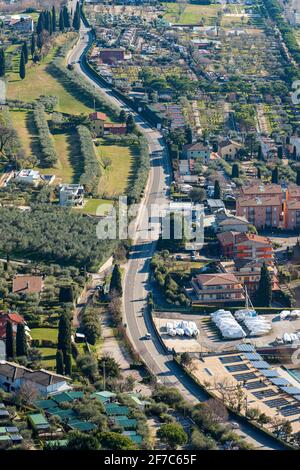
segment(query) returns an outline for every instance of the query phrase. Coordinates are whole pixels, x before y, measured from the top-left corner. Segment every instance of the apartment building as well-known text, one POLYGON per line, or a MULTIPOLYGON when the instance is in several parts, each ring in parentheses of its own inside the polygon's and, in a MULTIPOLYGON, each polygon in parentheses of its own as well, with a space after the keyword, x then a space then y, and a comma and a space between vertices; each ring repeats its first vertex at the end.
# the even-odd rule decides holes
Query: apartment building
POLYGON ((218 239, 222 250, 223 255, 227 258, 238 259, 258 260, 263 260, 268 263, 272 263, 274 257, 272 241, 267 237, 260 236, 255 234, 247 233, 240 233, 231 231, 217 234, 218 239))
MULTIPOLYGON (((245 259, 236 259, 231 261, 221 262, 220 265, 224 273, 229 273, 233 274, 242 285, 246 287, 249 293, 255 292, 258 288, 261 275, 261 269, 265 261, 262 259, 258 260, 254 259, 253 260, 245 259)), ((272 283, 272 290, 279 290, 279 284, 277 276, 277 271, 276 267, 272 264, 267 264, 268 269, 272 283)))
POLYGON ((241 196, 237 198, 236 205, 236 212, 237 216, 243 216, 253 225, 258 229, 273 228, 278 228, 281 226, 282 218, 282 199, 279 195, 267 196, 262 197, 258 196, 241 196))
POLYGON ((242 285, 233 273, 218 273, 216 274, 200 274, 193 278, 192 277, 191 286, 193 290, 193 294, 192 303, 215 304, 219 304, 230 303, 231 305, 236 302, 243 303, 245 299, 245 297, 242 285))

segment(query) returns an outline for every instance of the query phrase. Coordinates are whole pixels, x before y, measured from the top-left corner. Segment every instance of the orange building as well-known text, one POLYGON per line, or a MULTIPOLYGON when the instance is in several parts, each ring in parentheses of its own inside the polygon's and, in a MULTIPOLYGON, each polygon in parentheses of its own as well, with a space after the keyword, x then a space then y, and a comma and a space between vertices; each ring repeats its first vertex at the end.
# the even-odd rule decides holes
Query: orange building
POLYGON ((274 255, 272 241, 267 237, 249 233, 225 232, 225 233, 216 234, 222 249, 223 255, 228 258, 234 259, 263 260, 269 264, 273 262, 274 255))
POLYGON ((262 195, 256 196, 241 196, 237 198, 236 205, 236 215, 245 217, 248 221, 258 229, 273 228, 279 228, 281 224, 282 214, 282 196, 276 195, 269 196, 262 195))

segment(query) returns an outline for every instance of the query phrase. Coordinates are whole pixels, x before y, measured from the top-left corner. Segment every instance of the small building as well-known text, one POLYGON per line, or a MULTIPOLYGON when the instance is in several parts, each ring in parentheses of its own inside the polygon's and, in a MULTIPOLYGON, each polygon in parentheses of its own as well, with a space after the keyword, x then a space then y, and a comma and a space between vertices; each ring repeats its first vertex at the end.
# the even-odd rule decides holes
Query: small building
POLYGON ((82 185, 78 184, 64 184, 59 186, 59 197, 60 205, 63 206, 83 206, 84 202, 84 188, 82 185))
POLYGON ((243 233, 248 231, 249 223, 247 219, 243 217, 241 217, 235 216, 226 212, 224 213, 217 213, 215 217, 215 221, 216 231, 219 232, 225 232, 230 231, 243 233))
POLYGON ((103 136, 104 132, 104 125, 107 120, 107 116, 105 113, 99 112, 94 112, 89 115, 89 119, 91 123, 91 128, 92 132, 96 137, 100 137, 103 136))
POLYGON ((99 391, 101 392, 96 392, 91 395, 91 398, 95 398, 99 400, 103 403, 109 403, 113 402, 116 398, 117 394, 109 391, 99 391))
POLYGON ((235 141, 229 139, 219 143, 218 148, 218 153, 221 158, 228 159, 234 159, 236 156, 239 150, 243 149, 243 145, 235 141))
POLYGON ((4 24, 8 26, 10 28, 20 33, 32 33, 34 30, 34 22, 32 17, 28 15, 8 15, 6 16, 2 16, 1 19, 3 20, 4 24))
POLYGON ((15 392, 25 385, 31 387, 36 390, 37 395, 46 396, 56 393, 70 390, 72 387, 68 384, 69 378, 44 369, 32 370, 14 362, 4 361, 0 361, 0 387, 9 392, 15 392))
MULTIPOLYGON (((247 287, 247 290, 251 293, 255 292, 258 288, 261 275, 261 269, 265 261, 262 259, 236 259, 229 262, 221 262, 220 265, 224 272, 234 274, 238 280, 242 285, 247 287)), ((279 284, 277 276, 277 271, 272 263, 267 265, 267 268, 269 272, 272 283, 272 290, 279 290, 279 284)))
POLYGON ((117 62, 126 60, 125 59, 125 49, 121 48, 101 48, 99 52, 99 56, 102 62, 106 64, 110 64, 111 65, 117 62))
POLYGON ((225 211, 225 207, 224 202, 220 199, 207 199, 207 206, 210 212, 210 213, 223 212, 225 211))
POLYGON ((15 275, 13 279, 13 285, 12 289, 13 293, 24 294, 38 293, 39 294, 43 291, 44 285, 44 280, 42 276, 20 275, 15 275))
POLYGON ((41 179, 40 174, 38 171, 30 169, 24 169, 22 170, 16 174, 15 178, 16 182, 24 183, 26 184, 30 184, 36 186, 38 185, 41 179))
POLYGON ((104 123, 104 134, 124 135, 126 134, 126 124, 124 123, 104 123))
POLYGON ((230 273, 218 273, 214 274, 200 274, 190 280, 193 291, 192 303, 213 304, 224 304, 228 303, 232 304, 237 303, 242 303, 245 299, 244 293, 242 285, 236 277, 236 276, 230 273))
MULTIPOLYGON (((13 330, 13 334, 16 335, 17 329, 18 324, 23 324, 25 327, 25 332, 29 339, 30 337, 30 330, 27 325, 23 317, 16 313, 11 313, 3 312, 4 311, 0 312, 0 340, 5 340, 6 338, 6 328, 7 322, 11 322, 13 330)), ((5 346, 4 348, 4 359, 5 357, 5 346)))
POLYGON ((42 432, 47 431, 50 427, 50 425, 48 421, 43 414, 39 413, 35 413, 33 414, 29 414, 28 416, 28 420, 31 426, 34 430, 38 432, 42 432))
POLYGON ((183 153, 186 157, 187 159, 200 160, 204 163, 208 162, 210 158, 211 148, 207 145, 201 142, 197 142, 185 146, 183 149, 183 153))

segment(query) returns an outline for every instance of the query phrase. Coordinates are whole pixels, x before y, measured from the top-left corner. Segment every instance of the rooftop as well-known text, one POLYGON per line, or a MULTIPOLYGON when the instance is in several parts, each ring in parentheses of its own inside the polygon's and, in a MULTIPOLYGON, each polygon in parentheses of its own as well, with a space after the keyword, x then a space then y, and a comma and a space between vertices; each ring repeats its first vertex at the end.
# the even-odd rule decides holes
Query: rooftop
POLYGON ((42 276, 20 275, 16 275, 13 279, 13 289, 12 289, 14 293, 39 293, 42 291, 43 287, 43 280, 42 276))

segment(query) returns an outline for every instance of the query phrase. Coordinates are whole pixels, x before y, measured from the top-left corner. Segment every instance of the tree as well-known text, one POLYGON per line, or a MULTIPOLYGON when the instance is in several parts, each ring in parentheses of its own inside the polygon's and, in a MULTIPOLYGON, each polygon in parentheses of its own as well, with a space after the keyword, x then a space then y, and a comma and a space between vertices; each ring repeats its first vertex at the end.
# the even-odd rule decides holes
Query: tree
POLYGON ((52 7, 52 17, 51 15, 52 23, 52 30, 54 34, 56 31, 56 12, 54 4, 52 7))
POLYGON ((132 114, 130 114, 127 116, 126 123, 126 132, 129 134, 134 132, 136 125, 135 127, 135 122, 134 118, 132 114))
POLYGON ((194 188, 190 190, 189 195, 189 196, 193 202, 199 203, 203 201, 205 198, 205 191, 202 189, 204 188, 194 188))
POLYGON ((175 388, 170 388, 162 386, 159 386, 154 392, 152 396, 155 401, 158 402, 162 402, 172 407, 181 403, 183 399, 182 396, 179 391, 175 388))
POLYGON ((239 178, 239 167, 237 163, 234 163, 232 166, 232 172, 231 177, 234 178, 239 178))
POLYGON ((296 183, 299 187, 300 185, 300 168, 297 169, 296 183))
POLYGON ((65 374, 70 376, 72 373, 72 358, 70 353, 67 353, 65 356, 65 374))
POLYGON ((1 47, 0 52, 0 77, 4 77, 5 75, 5 54, 3 49, 1 47))
POLYGON ((177 423, 168 423, 170 424, 165 424, 161 426, 157 433, 158 438, 160 438, 167 445, 169 449, 175 449, 179 446, 186 444, 188 440, 188 436, 181 425, 177 423))
POLYGON ((259 282, 258 288, 256 292, 256 302, 257 306, 264 307, 270 307, 272 298, 272 284, 271 279, 268 268, 267 267, 265 263, 264 263, 261 269, 260 281, 259 282))
POLYGON ((63 11, 61 8, 59 16, 59 28, 60 32, 64 32, 65 27, 64 24, 64 18, 63 11))
POLYGON ((28 50, 27 41, 24 41, 22 46, 22 50, 24 55, 25 64, 27 64, 28 60, 28 50))
POLYGON ((297 160, 297 150, 296 146, 293 147, 293 151, 292 156, 293 160, 297 160))
POLYGON ((193 142, 193 132, 191 127, 189 125, 186 129, 186 138, 187 144, 192 144, 193 142))
POLYGON ((69 317, 66 313, 63 313, 60 318, 59 322, 58 337, 58 350, 62 350, 64 355, 64 360, 66 359, 66 355, 71 352, 71 321, 69 317))
POLYGON ((72 285, 68 286, 60 286, 59 293, 59 302, 64 303, 73 303, 74 301, 74 290, 72 285))
POLYGON ((278 184, 279 175, 278 174, 278 167, 276 166, 272 171, 272 183, 277 184, 278 184))
POLYGON ((17 357, 23 356, 27 356, 28 351, 27 346, 27 340, 25 331, 25 327, 23 323, 21 323, 17 325, 16 342, 16 353, 17 357))
POLYGON ((220 184, 218 180, 215 180, 214 187, 214 199, 221 199, 221 189, 220 184))
POLYGON ((119 296, 122 296, 122 291, 123 293, 122 286, 122 275, 120 267, 117 263, 116 265, 115 263, 111 278, 110 285, 110 294, 113 290, 117 292, 119 296))
POLYGON ((37 24, 36 31, 38 35, 41 34, 45 27, 44 18, 44 12, 41 12, 39 16, 37 24))
POLYGON ((31 53, 32 59, 35 53, 36 45, 35 39, 35 35, 36 34, 32 33, 31 40, 31 53))
POLYGON ((278 158, 281 159, 283 158, 283 148, 284 147, 280 146, 278 148, 278 158))
POLYGON ((257 168, 257 178, 260 179, 261 179, 261 170, 258 166, 257 168))
POLYGON ((13 358, 14 358, 15 354, 15 344, 13 330, 13 326, 11 322, 9 321, 7 321, 6 326, 6 338, 5 342, 6 350, 6 356, 8 359, 13 358))
POLYGON ((73 28, 77 31, 79 31, 80 27, 80 11, 79 2, 77 2, 76 7, 75 14, 74 12, 73 25, 72 23, 73 28))
POLYGON ((70 21, 70 17, 68 9, 66 5, 63 8, 63 16, 64 24, 65 28, 69 29, 71 25, 70 21))
POLYGON ((64 375, 64 361, 63 354, 62 350, 57 350, 56 355, 56 370, 57 374, 64 375))
POLYGON ((257 156, 258 160, 261 160, 259 161, 263 160, 262 148, 260 144, 259 146, 258 149, 258 154, 257 156))
POLYGON ((110 450, 135 450, 137 447, 129 437, 115 432, 102 432, 97 435, 97 436, 100 442, 103 449, 110 450))
POLYGON ((123 108, 120 112, 119 116, 119 120, 121 123, 125 123, 127 118, 127 115, 124 109, 123 108))
POLYGON ((120 367, 113 357, 112 357, 105 355, 98 361, 98 365, 99 373, 103 376, 105 373, 105 377, 110 378, 116 378, 120 377, 120 367))
POLYGON ((72 431, 67 434, 67 444, 66 449, 71 450, 99 450, 100 446, 100 444, 97 438, 91 435, 86 434, 78 431, 72 431))
POLYGON ((25 59, 23 50, 21 51, 20 60, 19 71, 19 75, 22 81, 25 78, 26 74, 25 63, 25 59))
POLYGON ((185 353, 182 353, 180 357, 181 363, 183 365, 188 367, 190 366, 192 362, 192 358, 190 354, 187 352, 183 352, 185 353))

